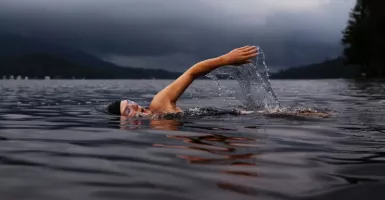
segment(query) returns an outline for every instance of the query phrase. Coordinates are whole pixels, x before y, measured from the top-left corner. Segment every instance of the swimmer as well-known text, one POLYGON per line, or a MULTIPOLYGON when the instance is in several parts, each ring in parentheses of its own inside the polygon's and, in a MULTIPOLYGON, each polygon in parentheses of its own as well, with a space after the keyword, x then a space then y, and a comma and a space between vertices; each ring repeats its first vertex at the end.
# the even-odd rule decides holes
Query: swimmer
POLYGON ((161 114, 180 113, 183 111, 176 105, 177 101, 184 92, 196 78, 203 76, 220 67, 228 65, 240 65, 252 62, 250 60, 258 55, 258 50, 256 46, 245 46, 233 50, 228 53, 221 56, 200 62, 194 65, 186 71, 178 78, 154 96, 148 108, 145 108, 130 100, 115 101, 108 105, 106 109, 108 113, 128 117, 143 116, 147 116, 155 114, 161 114))

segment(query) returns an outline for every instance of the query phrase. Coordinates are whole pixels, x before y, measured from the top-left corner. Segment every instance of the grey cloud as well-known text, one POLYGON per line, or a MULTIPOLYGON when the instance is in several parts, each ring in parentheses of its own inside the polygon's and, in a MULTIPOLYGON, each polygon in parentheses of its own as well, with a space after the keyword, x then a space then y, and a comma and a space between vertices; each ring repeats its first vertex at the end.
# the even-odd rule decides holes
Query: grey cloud
MULTIPOLYGON (((37 0, 33 1, 11 0, 1 0, 0 5, 0 29, 30 37, 75 47, 82 49, 109 60, 128 65, 134 62, 141 67, 161 67, 169 69, 219 54, 241 45, 252 44, 260 45, 266 52, 270 65, 277 67, 307 63, 338 55, 340 51, 339 43, 340 33, 347 19, 348 12, 352 5, 353 0, 330 1, 327 5, 321 6, 316 13, 305 11, 280 10, 272 13, 259 14, 251 9, 244 9, 243 3, 249 5, 248 0, 230 1, 220 1, 234 7, 229 13, 218 5, 219 1, 209 0, 184 1, 176 0, 112 0, 108 1, 88 0, 79 1, 37 0), (152 66, 156 63, 165 63, 164 66, 152 66), (174 55, 184 55, 179 57, 174 55)), ((264 7, 263 3, 255 5, 264 7)), ((262 11, 263 7, 256 9, 262 11)))

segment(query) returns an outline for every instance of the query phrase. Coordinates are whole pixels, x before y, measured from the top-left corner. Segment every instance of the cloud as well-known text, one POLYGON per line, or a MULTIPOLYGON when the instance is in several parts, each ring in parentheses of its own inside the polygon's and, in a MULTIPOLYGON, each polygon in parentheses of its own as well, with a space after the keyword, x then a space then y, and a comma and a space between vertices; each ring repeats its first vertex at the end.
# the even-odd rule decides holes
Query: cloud
POLYGON ((331 0, 284 0, 286 1, 278 0, 263 0, 263 4, 267 5, 269 8, 280 11, 287 11, 287 10, 291 11, 295 11, 314 10, 323 6, 325 6, 331 3, 331 0))
POLYGON ((250 17, 252 20, 259 19, 264 19, 269 16, 277 14, 283 12, 311 12, 316 10, 322 7, 330 4, 330 0, 262 0, 252 1, 248 0, 240 1, 224 0, 219 3, 216 1, 208 1, 214 6, 219 7, 219 10, 226 13, 226 14, 242 16, 240 19, 243 21, 250 21, 250 17))
POLYGON ((180 70, 182 64, 187 68, 192 62, 220 54, 239 46, 249 44, 256 44, 263 47, 268 57, 268 61, 272 67, 281 67, 312 62, 338 55, 340 51, 339 40, 341 31, 345 25, 349 11, 354 4, 354 0, 342 0, 338 1, 324 0, 220 0, 197 0, 191 1, 169 0, 112 0, 108 1, 96 0, 36 0, 32 1, 18 0, 1 0, 0 5, 0 30, 4 30, 29 37, 62 44, 82 49, 108 60, 124 65, 130 66, 150 67, 180 70))

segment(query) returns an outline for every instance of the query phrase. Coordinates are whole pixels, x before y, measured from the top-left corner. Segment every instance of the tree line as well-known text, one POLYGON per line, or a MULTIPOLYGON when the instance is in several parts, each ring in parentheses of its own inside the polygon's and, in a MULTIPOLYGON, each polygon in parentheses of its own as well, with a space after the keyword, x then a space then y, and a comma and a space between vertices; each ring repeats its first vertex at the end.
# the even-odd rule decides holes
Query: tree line
POLYGON ((356 4, 350 14, 350 17, 347 25, 343 33, 342 43, 344 46, 344 56, 346 64, 359 66, 359 69, 361 76, 372 78, 385 78, 385 0, 357 0, 356 4))
POLYGON ((18 76, 24 77, 26 76, 32 78, 41 79, 48 75, 52 78, 69 79, 75 78, 98 79, 149 79, 153 78, 162 79, 174 79, 180 75, 180 73, 172 72, 160 69, 146 69, 125 67, 87 66, 77 64, 65 59, 45 54, 28 54, 30 55, 18 56, 0 56, 0 78, 4 76, 8 77, 12 75, 15 77, 18 76))
POLYGON ((344 64, 344 60, 342 57, 338 57, 338 58, 330 60, 326 60, 322 62, 298 67, 293 67, 286 69, 281 70, 275 73, 271 74, 271 79, 341 79, 339 78, 349 79, 356 78, 359 74, 359 68, 355 65, 348 65, 344 64))

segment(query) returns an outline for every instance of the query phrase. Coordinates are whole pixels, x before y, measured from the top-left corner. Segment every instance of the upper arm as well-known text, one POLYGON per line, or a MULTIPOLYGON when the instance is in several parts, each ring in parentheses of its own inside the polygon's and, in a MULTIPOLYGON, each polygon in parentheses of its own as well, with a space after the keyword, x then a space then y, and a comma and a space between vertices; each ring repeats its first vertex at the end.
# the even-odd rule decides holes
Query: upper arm
POLYGON ((162 90, 157 94, 156 94, 151 103, 150 108, 151 110, 160 111, 170 111, 172 112, 176 110, 176 102, 183 93, 187 88, 194 80, 195 79, 193 75, 187 71, 165 88, 162 90))
POLYGON ((150 109, 155 111, 162 112, 162 111, 169 112, 167 111, 174 112, 177 110, 176 106, 176 102, 183 93, 187 88, 194 80, 195 78, 203 75, 225 64, 223 59, 220 57, 217 58, 209 59, 198 63, 193 66, 184 73, 177 79, 161 91, 154 97, 152 103, 151 101, 150 109))

